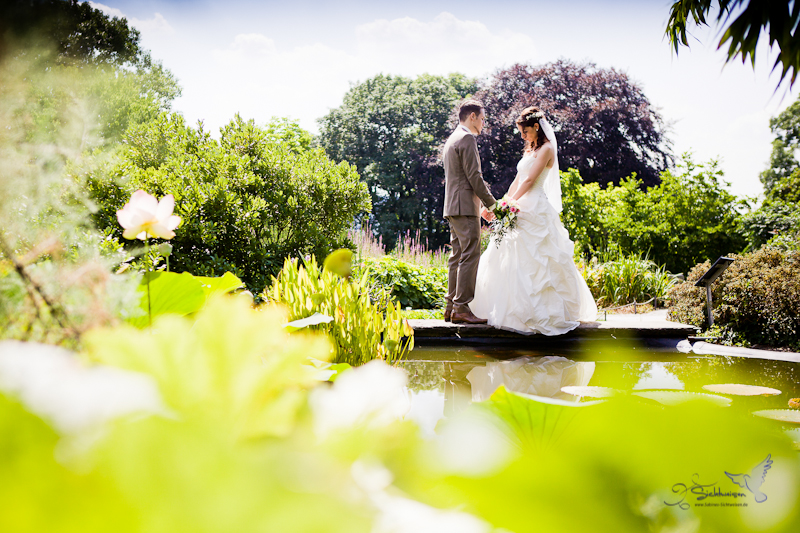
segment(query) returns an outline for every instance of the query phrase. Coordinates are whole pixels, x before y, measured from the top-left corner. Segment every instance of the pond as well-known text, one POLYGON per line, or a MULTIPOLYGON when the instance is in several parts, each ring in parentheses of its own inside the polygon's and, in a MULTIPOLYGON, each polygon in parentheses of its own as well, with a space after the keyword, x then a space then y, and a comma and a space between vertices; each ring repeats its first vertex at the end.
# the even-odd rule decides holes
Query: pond
POLYGON ((501 382, 508 390, 576 402, 594 400, 562 392, 561 387, 578 386, 606 387, 626 391, 665 390, 710 393, 704 386, 716 384, 744 384, 779 389, 780 394, 768 396, 734 396, 736 403, 753 411, 768 409, 786 409, 790 399, 800 397, 800 364, 790 362, 748 358, 679 353, 675 340, 648 339, 637 344, 618 342, 571 343, 543 345, 538 349, 511 347, 494 344, 471 346, 417 346, 399 366, 408 372, 411 407, 408 416, 416 420, 427 434, 432 435, 436 423, 441 419, 459 412, 472 402, 487 399, 501 382))

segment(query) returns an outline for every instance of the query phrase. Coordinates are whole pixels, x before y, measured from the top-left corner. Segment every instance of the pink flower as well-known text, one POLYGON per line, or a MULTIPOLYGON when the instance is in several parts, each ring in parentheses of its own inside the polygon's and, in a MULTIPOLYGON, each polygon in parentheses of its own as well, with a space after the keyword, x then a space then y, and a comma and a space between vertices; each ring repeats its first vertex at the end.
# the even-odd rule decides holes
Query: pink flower
POLYGON ((172 239, 175 235, 173 230, 177 228, 181 221, 180 217, 173 215, 174 205, 174 195, 167 195, 159 201, 153 196, 142 190, 138 190, 132 196, 129 202, 120 210, 116 212, 118 221, 124 229, 123 237, 131 240, 136 238, 144 240, 149 236, 167 239, 172 239))

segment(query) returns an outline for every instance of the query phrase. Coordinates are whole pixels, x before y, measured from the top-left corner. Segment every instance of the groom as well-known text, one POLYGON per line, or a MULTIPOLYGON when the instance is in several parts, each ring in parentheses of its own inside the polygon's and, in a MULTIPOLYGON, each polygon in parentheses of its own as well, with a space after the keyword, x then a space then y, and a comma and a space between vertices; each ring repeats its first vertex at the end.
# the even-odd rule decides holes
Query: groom
POLYGON ((468 307, 474 296, 478 264, 480 257, 480 227, 479 214, 488 221, 493 218, 491 212, 496 202, 482 176, 481 165, 475 136, 482 134, 485 116, 483 105, 475 100, 466 100, 459 107, 459 124, 446 142, 443 152, 443 160, 445 171, 445 186, 444 217, 450 225, 452 249, 448 264, 449 268, 448 289, 444 319, 454 323, 485 324, 487 320, 476 317, 468 307), (481 203, 485 206, 481 212, 481 203))

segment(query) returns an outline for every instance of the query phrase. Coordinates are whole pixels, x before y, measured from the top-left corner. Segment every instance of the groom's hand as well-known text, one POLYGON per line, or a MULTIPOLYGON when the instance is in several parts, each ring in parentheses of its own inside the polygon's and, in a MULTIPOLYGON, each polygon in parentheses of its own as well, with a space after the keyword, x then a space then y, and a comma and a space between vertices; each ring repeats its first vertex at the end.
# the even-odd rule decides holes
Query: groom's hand
POLYGON ((490 211, 484 207, 481 212, 481 217, 488 222, 492 222, 493 221, 495 217, 494 213, 490 211))

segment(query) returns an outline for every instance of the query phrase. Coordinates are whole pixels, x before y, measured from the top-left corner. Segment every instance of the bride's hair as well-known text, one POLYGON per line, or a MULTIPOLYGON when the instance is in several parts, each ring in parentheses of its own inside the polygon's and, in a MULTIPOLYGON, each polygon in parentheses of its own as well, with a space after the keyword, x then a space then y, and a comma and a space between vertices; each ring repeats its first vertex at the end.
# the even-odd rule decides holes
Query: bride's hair
MULTIPOLYGON (((529 127, 533 127, 534 124, 538 124, 540 119, 545 118, 543 113, 537 106, 529 106, 523 110, 516 120, 516 124, 522 128, 529 127)), ((540 124, 537 137, 533 145, 528 141, 526 141, 525 151, 537 149, 548 141, 543 129, 540 124)))

